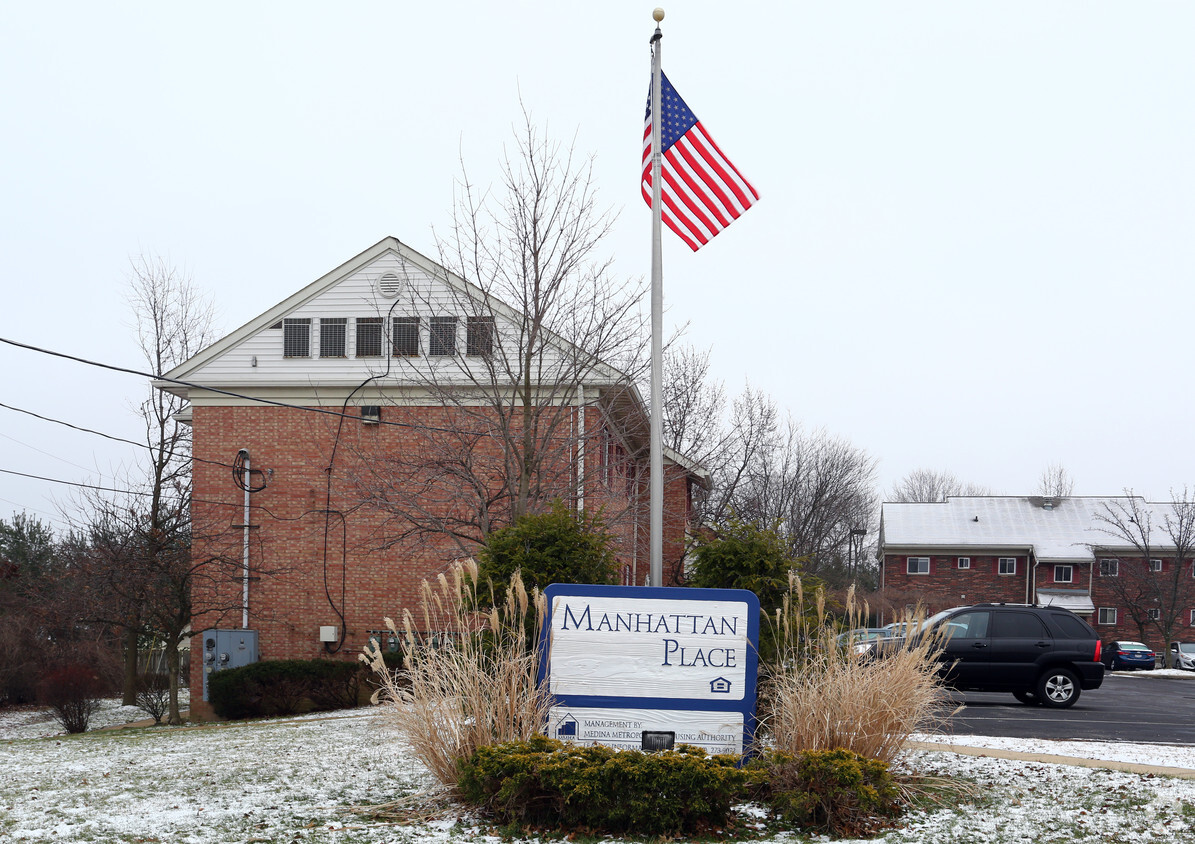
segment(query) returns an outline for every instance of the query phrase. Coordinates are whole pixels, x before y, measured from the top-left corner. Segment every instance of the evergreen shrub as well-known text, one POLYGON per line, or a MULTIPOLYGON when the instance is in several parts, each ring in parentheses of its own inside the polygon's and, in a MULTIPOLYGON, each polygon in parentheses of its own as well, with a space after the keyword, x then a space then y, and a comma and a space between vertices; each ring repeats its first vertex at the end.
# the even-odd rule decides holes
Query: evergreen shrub
POLYGON ((652 753, 598 746, 575 746, 539 735, 528 740, 479 747, 468 759, 461 760, 458 787, 464 799, 491 812, 500 822, 540 828, 578 829, 657 836, 687 835, 725 826, 731 818, 731 806, 743 797, 748 774, 737 766, 738 756, 707 756, 703 749, 682 745, 677 750, 652 753))
MULTIPOLYGON (((552 583, 612 584, 617 582, 619 567, 613 548, 614 538, 600 515, 584 511, 574 512, 557 499, 547 512, 526 514, 513 523, 490 534, 478 554, 480 582, 488 581, 501 587, 509 583, 516 570, 526 588, 543 590, 552 583)), ((502 597, 500 593, 490 599, 496 602, 502 597)))
POLYGON ((304 711, 325 711, 358 706, 365 674, 360 664, 341 661, 318 660, 285 660, 263 661, 236 668, 212 672, 208 679, 209 702, 219 717, 233 720, 295 714, 304 711))
POLYGON ((753 798, 768 805, 782 822, 797 828, 844 837, 870 836, 887 826, 900 814, 899 791, 887 763, 864 757, 844 749, 799 751, 796 753, 770 750, 748 763, 749 790, 753 798))

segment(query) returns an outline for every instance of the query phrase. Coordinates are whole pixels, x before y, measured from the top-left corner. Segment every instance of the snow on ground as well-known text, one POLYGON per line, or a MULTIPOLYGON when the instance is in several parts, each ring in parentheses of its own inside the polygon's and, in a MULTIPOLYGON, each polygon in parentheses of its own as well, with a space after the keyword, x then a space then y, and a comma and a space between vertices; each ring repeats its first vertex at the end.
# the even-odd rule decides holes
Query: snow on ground
MULTIPOLYGON (((44 707, 24 706, 0 710, 0 741, 8 739, 45 737, 68 734, 44 707)), ((123 725, 151 718, 145 712, 134 706, 121 706, 117 699, 100 700, 99 708, 89 720, 89 730, 96 730, 123 725)), ((189 689, 183 688, 179 690, 179 710, 185 710, 189 705, 189 689)))
MULTIPOLYGON (((296 718, 181 728, 149 727, 67 736, 36 712, 0 713, 0 840, 18 842, 175 842, 182 844, 258 844, 295 841, 364 844, 499 842, 496 832, 452 811, 439 819, 403 826, 378 823, 345 807, 381 803, 431 787, 431 778, 388 729, 379 709, 364 709, 296 718)), ((908 751, 900 762, 900 770, 965 778, 977 784, 977 801, 957 807, 911 811, 899 827, 874 840, 888 844, 921 842, 1014 843, 1146 841, 1195 843, 1195 781, 1104 769, 961 755, 942 751, 908 751)), ((1143 762, 1195 769, 1195 749, 1088 742, 1031 742, 953 735, 954 743, 1087 758, 1143 762)), ((104 722, 142 716, 111 704, 105 707, 104 722)), ((789 842, 809 840, 792 834, 779 834, 770 840, 789 842)))
POLYGON ((1195 747, 1179 745, 1145 744, 1077 741, 1050 741, 1020 738, 991 737, 968 735, 913 735, 915 741, 942 744, 944 749, 954 746, 968 748, 982 748, 1040 755, 1088 759, 1190 770, 1195 774, 1195 747))

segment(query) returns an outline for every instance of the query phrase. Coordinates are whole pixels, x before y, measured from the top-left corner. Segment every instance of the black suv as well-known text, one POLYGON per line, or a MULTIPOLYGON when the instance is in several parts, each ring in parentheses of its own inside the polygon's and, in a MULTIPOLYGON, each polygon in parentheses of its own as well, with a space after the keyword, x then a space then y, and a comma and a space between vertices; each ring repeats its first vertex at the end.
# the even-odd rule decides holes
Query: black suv
POLYGON ((1008 604, 979 604, 945 610, 929 618, 913 638, 938 634, 944 639, 939 657, 943 664, 941 672, 946 684, 960 690, 991 692, 1011 692, 1020 702, 1061 708, 1072 706, 1078 699, 1082 690, 1098 688, 1102 683, 1105 669, 1100 660, 1101 643, 1097 633, 1089 624, 1070 611, 1061 608, 1008 604))

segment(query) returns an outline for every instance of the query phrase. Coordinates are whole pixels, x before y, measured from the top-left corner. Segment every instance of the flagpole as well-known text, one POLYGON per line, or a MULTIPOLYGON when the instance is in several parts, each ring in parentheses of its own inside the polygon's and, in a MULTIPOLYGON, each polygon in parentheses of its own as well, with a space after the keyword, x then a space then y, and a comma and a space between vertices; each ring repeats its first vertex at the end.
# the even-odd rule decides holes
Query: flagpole
POLYGON ((650 513, 649 560, 650 586, 663 586, 663 523, 662 390, 662 318, 663 305, 662 282, 662 162, 661 51, 662 33, 659 26, 664 17, 664 9, 656 8, 652 14, 657 24, 651 43, 653 48, 651 96, 652 204, 651 327, 650 444, 650 480, 649 495, 650 513))

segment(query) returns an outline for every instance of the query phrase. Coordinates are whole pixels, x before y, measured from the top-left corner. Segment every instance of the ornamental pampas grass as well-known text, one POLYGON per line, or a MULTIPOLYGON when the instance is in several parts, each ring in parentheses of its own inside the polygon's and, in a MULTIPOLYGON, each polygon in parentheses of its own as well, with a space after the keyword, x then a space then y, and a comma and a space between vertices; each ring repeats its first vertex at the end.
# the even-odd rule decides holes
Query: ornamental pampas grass
POLYGON ((456 790, 459 760, 469 757, 478 747, 514 740, 525 740, 542 731, 547 719, 548 699, 537 687, 537 651, 527 629, 538 631, 546 604, 537 589, 529 596, 517 571, 512 577, 502 604, 487 608, 479 604, 478 571, 474 560, 454 564, 449 576, 439 575, 434 585, 424 580, 418 614, 424 624, 419 629, 410 610, 404 610, 401 631, 389 617, 384 623, 403 644, 403 668, 398 671, 387 670, 377 643, 368 646, 360 658, 376 672, 380 686, 374 701, 386 707, 391 725, 403 736, 414 753, 446 789, 456 790))
MULTIPOLYGON (((762 681, 761 738, 780 751, 847 749, 868 758, 892 763, 912 733, 934 731, 945 719, 943 705, 947 699, 938 676, 937 642, 927 639, 906 647, 894 648, 878 659, 872 652, 860 653, 849 643, 844 647, 835 640, 839 629, 826 614, 824 596, 819 588, 814 597, 814 613, 807 614, 799 579, 791 578, 789 589, 772 622, 779 634, 778 658, 762 681)), ((867 606, 857 605, 852 588, 846 597, 847 630, 861 625, 868 615, 867 606)))

